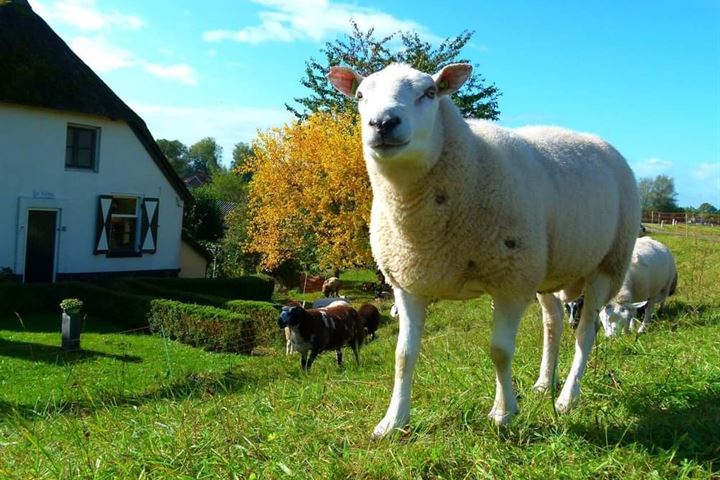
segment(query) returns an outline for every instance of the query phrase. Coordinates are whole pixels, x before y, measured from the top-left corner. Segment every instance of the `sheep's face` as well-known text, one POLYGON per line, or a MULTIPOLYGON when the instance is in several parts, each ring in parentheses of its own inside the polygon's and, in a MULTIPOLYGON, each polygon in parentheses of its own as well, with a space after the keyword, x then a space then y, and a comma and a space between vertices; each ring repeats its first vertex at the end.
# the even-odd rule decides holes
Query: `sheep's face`
POLYGON ((293 327, 299 324, 301 320, 303 311, 302 307, 293 306, 291 307, 283 307, 278 320, 278 324, 279 328, 293 327))
POLYGON ((607 305, 599 314, 600 321, 605 331, 605 336, 610 337, 622 334, 624 332, 629 330, 631 321, 637 315, 637 309, 645 305, 648 302, 641 302, 628 305, 616 304, 607 305))
POLYGON ((363 144, 366 155, 382 167, 426 170, 433 166, 442 149, 442 128, 438 119, 440 97, 451 94, 458 90, 471 74, 471 66, 464 64, 449 65, 433 77, 403 64, 392 64, 382 70, 364 78, 350 69, 339 67, 332 67, 328 77, 339 91, 358 100, 358 108, 361 116, 363 144))

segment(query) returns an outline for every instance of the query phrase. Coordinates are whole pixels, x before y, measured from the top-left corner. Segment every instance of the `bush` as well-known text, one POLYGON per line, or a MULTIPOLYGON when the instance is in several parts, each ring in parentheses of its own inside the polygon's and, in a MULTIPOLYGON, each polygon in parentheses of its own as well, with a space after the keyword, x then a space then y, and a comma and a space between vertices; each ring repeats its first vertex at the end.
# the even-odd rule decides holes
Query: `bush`
POLYGON ((271 299, 274 288, 274 280, 270 277, 262 275, 254 275, 229 279, 193 278, 167 278, 141 279, 145 284, 150 282, 157 287, 172 290, 188 291, 206 295, 220 296, 229 299, 237 299, 263 301, 267 301, 271 299))
POLYGON ((152 333, 163 333, 168 337, 193 346, 198 346, 210 351, 218 351, 238 353, 251 353, 256 344, 256 336, 253 322, 248 316, 215 307, 187 304, 170 300, 156 299, 152 301, 148 318, 152 333))
POLYGON ((134 328, 147 327, 146 317, 150 307, 150 298, 143 296, 120 292, 85 283, 71 281, 52 284, 43 284, 33 285, 13 283, 0 285, 0 315, 17 312, 21 315, 33 313, 59 312, 59 302, 66 298, 76 298, 84 302, 84 311, 90 315, 98 317, 134 328))
POLYGON ((192 291, 168 288, 164 287, 157 282, 158 279, 130 278, 119 278, 110 280, 103 282, 103 286, 133 294, 149 296, 149 297, 167 299, 180 301, 186 303, 192 303, 219 307, 223 307, 228 299, 219 296, 193 292, 192 291))
POLYGON ((253 321, 258 346, 274 346, 279 340, 284 339, 277 324, 277 320, 279 315, 279 310, 274 307, 273 304, 267 302, 240 300, 233 300, 226 303, 225 308, 231 311, 248 317, 253 321))

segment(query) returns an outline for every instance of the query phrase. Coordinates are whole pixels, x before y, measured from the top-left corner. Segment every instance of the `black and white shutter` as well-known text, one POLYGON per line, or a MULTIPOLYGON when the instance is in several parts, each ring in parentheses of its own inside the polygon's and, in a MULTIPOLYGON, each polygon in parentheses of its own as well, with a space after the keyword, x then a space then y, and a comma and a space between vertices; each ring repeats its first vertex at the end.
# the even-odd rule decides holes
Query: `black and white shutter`
POLYGON ((96 240, 94 254, 106 254, 109 250, 109 240, 112 199, 114 197, 107 195, 100 195, 98 204, 96 226, 96 240))
POLYGON ((157 236, 158 228, 159 206, 159 198, 144 198, 142 203, 141 214, 142 218, 141 225, 141 253, 156 253, 157 249, 157 236))

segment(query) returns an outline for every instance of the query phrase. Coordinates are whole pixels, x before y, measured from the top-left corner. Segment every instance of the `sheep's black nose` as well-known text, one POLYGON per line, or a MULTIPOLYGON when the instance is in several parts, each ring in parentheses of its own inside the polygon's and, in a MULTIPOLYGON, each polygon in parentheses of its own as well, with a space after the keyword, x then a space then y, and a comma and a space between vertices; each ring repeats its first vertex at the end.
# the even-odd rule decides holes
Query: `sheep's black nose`
POLYGON ((384 135, 391 132, 395 127, 401 123, 400 117, 394 116, 388 116, 377 120, 370 120, 369 125, 376 128, 381 135, 384 135))

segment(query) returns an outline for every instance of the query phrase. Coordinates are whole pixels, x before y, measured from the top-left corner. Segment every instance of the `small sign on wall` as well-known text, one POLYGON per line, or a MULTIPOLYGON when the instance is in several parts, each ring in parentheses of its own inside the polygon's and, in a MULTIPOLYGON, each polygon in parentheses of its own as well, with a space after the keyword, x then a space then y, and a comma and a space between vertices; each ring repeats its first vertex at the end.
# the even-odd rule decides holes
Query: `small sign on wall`
POLYGON ((42 198, 45 199, 52 199, 56 198, 54 192, 44 191, 34 190, 33 193, 33 198, 38 199, 42 198))

